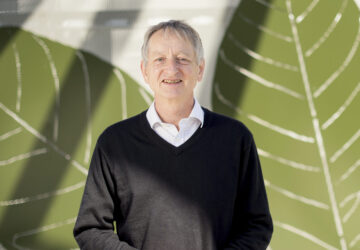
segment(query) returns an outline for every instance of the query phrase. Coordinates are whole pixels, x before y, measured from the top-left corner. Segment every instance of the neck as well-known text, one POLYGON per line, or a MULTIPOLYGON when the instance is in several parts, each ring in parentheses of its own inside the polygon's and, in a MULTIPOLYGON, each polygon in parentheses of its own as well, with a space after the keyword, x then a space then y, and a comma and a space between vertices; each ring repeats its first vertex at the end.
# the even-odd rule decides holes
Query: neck
POLYGON ((184 103, 180 103, 174 100, 166 100, 156 99, 155 97, 155 107, 156 111, 163 122, 174 124, 177 128, 179 131, 179 123, 181 119, 186 118, 189 116, 193 108, 194 104, 194 99, 192 96, 191 100, 188 101, 184 103))

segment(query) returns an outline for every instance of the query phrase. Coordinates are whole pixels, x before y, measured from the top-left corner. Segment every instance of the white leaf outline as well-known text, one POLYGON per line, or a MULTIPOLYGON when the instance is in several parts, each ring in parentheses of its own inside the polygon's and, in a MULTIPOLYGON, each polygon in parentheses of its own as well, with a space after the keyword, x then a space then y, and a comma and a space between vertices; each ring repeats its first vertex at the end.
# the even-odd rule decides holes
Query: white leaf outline
POLYGON ((358 24, 358 32, 355 40, 348 54, 343 62, 335 72, 322 84, 321 85, 314 93, 314 97, 317 98, 323 94, 328 88, 336 79, 346 68, 349 65, 356 53, 360 44, 360 19, 359 17, 358 24))
POLYGON ((274 66, 288 70, 297 72, 298 71, 298 67, 283 62, 277 61, 271 58, 265 57, 246 47, 239 42, 241 41, 236 40, 233 35, 232 33, 228 34, 229 39, 231 40, 236 47, 240 49, 245 53, 254 59, 261 61, 274 66))
POLYGON ((352 92, 351 90, 351 93, 342 106, 340 106, 338 110, 325 122, 323 124, 321 128, 324 130, 325 130, 335 122, 346 110, 357 96, 360 91, 360 81, 352 92))
POLYGON ((347 6, 349 0, 343 0, 343 2, 338 12, 335 16, 332 22, 324 33, 318 40, 318 41, 313 44, 305 53, 306 58, 307 57, 310 57, 316 50, 320 48, 320 47, 327 39, 332 33, 341 19, 344 11, 347 6))
POLYGON ((126 82, 124 78, 122 73, 121 73, 119 69, 114 68, 113 71, 117 78, 119 82, 121 90, 121 94, 122 108, 122 119, 126 119, 128 115, 127 114, 127 97, 126 86, 126 82))
POLYGON ((358 191, 353 193, 348 195, 348 196, 344 198, 344 200, 340 203, 340 207, 345 207, 350 201, 355 200, 355 201, 351 207, 344 216, 343 218, 343 222, 346 223, 354 213, 360 206, 360 190, 358 191))
POLYGON ((250 120, 256 123, 269 129, 277 132, 283 135, 287 136, 296 140, 305 142, 309 143, 313 143, 315 142, 314 138, 309 136, 303 135, 297 132, 281 127, 252 114, 249 114, 240 109, 234 105, 228 100, 224 97, 224 96, 220 91, 219 85, 218 83, 214 83, 214 87, 215 93, 220 102, 221 102, 232 109, 233 110, 240 115, 244 115, 245 116, 250 120))
POLYGON ((42 155, 40 154, 45 154, 48 152, 47 148, 38 148, 40 149, 36 149, 30 152, 29 152, 14 156, 6 160, 0 160, 0 167, 3 166, 9 165, 17 161, 19 161, 31 158, 35 156, 42 155))
POLYGON ((139 87, 138 90, 140 94, 143 99, 147 104, 149 107, 153 101, 153 99, 152 101, 153 97, 151 94, 152 98, 149 97, 150 94, 143 88, 141 87, 139 87))
POLYGON ((272 82, 260 76, 255 74, 247 69, 244 68, 238 65, 237 65, 228 59, 223 49, 220 49, 219 54, 220 57, 224 62, 225 63, 236 71, 242 74, 260 84, 267 87, 283 93, 292 97, 302 100, 304 97, 300 94, 295 91, 281 85, 277 83, 272 82))
POLYGON ((319 0, 313 0, 308 6, 303 13, 302 13, 296 17, 296 22, 299 23, 300 23, 309 15, 319 2, 319 0))
POLYGON ((360 165, 360 159, 358 159, 353 165, 349 167, 347 171, 341 176, 337 183, 338 184, 342 182, 351 176, 351 175, 360 165))
POLYGON ((58 138, 59 124, 59 119, 60 99, 60 82, 56 67, 49 48, 45 42, 39 37, 35 35, 32 35, 32 37, 36 42, 42 49, 44 52, 49 63, 51 74, 53 78, 54 82, 55 94, 55 106, 54 121, 53 136, 53 140, 56 142, 58 138))
POLYGON ((347 150, 360 138, 360 127, 357 132, 340 148, 338 149, 330 159, 330 162, 333 163, 347 150))
POLYGON ((77 218, 75 217, 59 222, 44 226, 30 230, 24 232, 16 233, 13 237, 12 241, 12 245, 17 249, 19 249, 23 250, 28 249, 23 247, 17 243, 17 240, 23 237, 34 235, 43 232, 45 232, 61 227, 75 223, 77 218))
POLYGON ((0 109, 4 112, 26 130, 36 137, 39 140, 45 144, 50 148, 52 149, 61 156, 67 160, 78 170, 83 174, 86 175, 88 174, 88 170, 75 160, 71 158, 71 156, 67 153, 61 149, 55 144, 35 129, 28 123, 15 113, 8 108, 2 103, 0 101, 0 109))
POLYGON ((353 248, 357 243, 358 242, 360 242, 360 232, 358 235, 354 237, 354 239, 350 242, 349 246, 351 247, 349 248, 353 248))
POLYGON ((84 164, 88 164, 90 159, 92 140, 92 135, 91 114, 91 100, 90 77, 88 67, 85 58, 82 53, 81 51, 77 50, 76 55, 79 59, 81 63, 82 68, 84 77, 85 88, 85 92, 86 120, 86 141, 84 159, 84 164))
POLYGON ((330 245, 318 238, 308 233, 307 232, 295 227, 288 224, 277 221, 274 221, 274 225, 275 225, 283 229, 298 235, 308 240, 309 240, 322 247, 329 250, 339 250, 333 246, 330 245))
POLYGON ((311 92, 309 80, 303 53, 295 20, 290 0, 286 0, 286 5, 288 10, 289 18, 294 39, 296 50, 298 57, 300 68, 300 70, 307 98, 314 129, 316 137, 316 144, 318 147, 323 169, 330 202, 338 236, 340 239, 340 244, 343 250, 347 249, 347 244, 344 235, 343 226, 341 221, 340 214, 337 204, 334 188, 331 178, 327 157, 319 122, 317 115, 317 113, 313 99, 313 96, 311 92))
POLYGON ((18 85, 17 86, 17 94, 16 107, 16 111, 19 112, 20 112, 21 107, 22 89, 22 75, 21 71, 22 67, 18 50, 15 42, 12 46, 13 51, 15 60, 16 68, 16 73, 18 85))
POLYGON ((302 196, 283 188, 277 186, 265 179, 264 182, 265 182, 265 186, 269 189, 271 189, 291 199, 296 200, 305 204, 308 205, 318 208, 326 210, 328 210, 330 209, 328 205, 322 202, 306 197, 302 196))
POLYGON ((249 19, 243 15, 239 13, 238 16, 245 22, 257 28, 257 29, 262 31, 278 39, 280 39, 286 42, 291 43, 293 42, 293 39, 291 37, 284 35, 272 30, 268 29, 268 28, 258 24, 249 19))
POLYGON ((0 250, 6 250, 6 249, 0 242, 0 250))
POLYGON ((18 198, 11 200, 0 201, 0 207, 3 206, 11 206, 16 205, 23 204, 44 199, 61 195, 77 190, 85 186, 85 181, 81 181, 81 182, 75 184, 64 188, 53 191, 43 193, 31 196, 26 197, 18 198))
POLYGON ((286 10, 282 8, 264 0, 254 0, 257 2, 267 7, 283 13, 287 12, 286 11, 286 10))
POLYGON ((12 130, 5 133, 1 135, 0 136, 0 141, 6 140, 7 139, 21 132, 22 132, 22 128, 20 127, 17 128, 12 130))

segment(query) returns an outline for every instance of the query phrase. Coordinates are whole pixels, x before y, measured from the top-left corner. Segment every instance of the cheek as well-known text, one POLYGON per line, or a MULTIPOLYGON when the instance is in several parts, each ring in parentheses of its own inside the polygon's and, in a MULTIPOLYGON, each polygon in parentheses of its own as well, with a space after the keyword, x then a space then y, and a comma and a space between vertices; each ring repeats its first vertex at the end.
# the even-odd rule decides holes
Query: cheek
POLYGON ((158 66, 154 66, 151 70, 151 74, 153 78, 157 78, 159 75, 161 71, 161 68, 158 66))
POLYGON ((198 68, 192 67, 187 69, 184 72, 188 77, 195 80, 195 81, 197 80, 199 75, 199 71, 196 69, 198 68))
POLYGON ((156 78, 156 69, 152 68, 149 68, 147 72, 148 79, 151 83, 151 80, 156 78))

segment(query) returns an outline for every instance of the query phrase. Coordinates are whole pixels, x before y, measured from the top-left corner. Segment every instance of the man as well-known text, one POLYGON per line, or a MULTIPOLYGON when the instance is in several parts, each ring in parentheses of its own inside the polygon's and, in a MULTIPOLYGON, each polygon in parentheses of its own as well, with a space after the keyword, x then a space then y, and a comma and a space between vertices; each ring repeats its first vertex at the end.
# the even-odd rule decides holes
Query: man
POLYGON ((201 41, 196 31, 182 21, 167 21, 151 27, 145 36, 142 52, 141 70, 145 80, 154 92, 154 102, 147 111, 111 126, 105 130, 98 140, 90 166, 89 173, 79 214, 74 230, 74 235, 81 249, 119 249, 123 250, 140 249, 173 250, 266 249, 271 237, 273 228, 257 151, 251 134, 242 123, 202 108, 194 98, 193 91, 196 83, 202 79, 205 65, 201 41), (116 222, 116 233, 114 233, 114 222, 116 222))

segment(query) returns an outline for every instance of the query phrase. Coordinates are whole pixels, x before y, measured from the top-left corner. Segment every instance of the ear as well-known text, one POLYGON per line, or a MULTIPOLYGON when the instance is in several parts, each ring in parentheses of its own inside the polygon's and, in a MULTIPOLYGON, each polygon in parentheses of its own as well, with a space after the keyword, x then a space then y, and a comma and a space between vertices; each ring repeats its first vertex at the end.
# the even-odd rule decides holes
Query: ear
POLYGON ((202 80, 204 72, 205 66, 205 60, 203 59, 202 58, 198 66, 199 68, 198 77, 197 81, 198 79, 198 82, 202 80))
POLYGON ((146 70, 146 65, 144 61, 142 59, 140 65, 142 74, 144 79, 147 84, 148 82, 148 76, 146 70))

